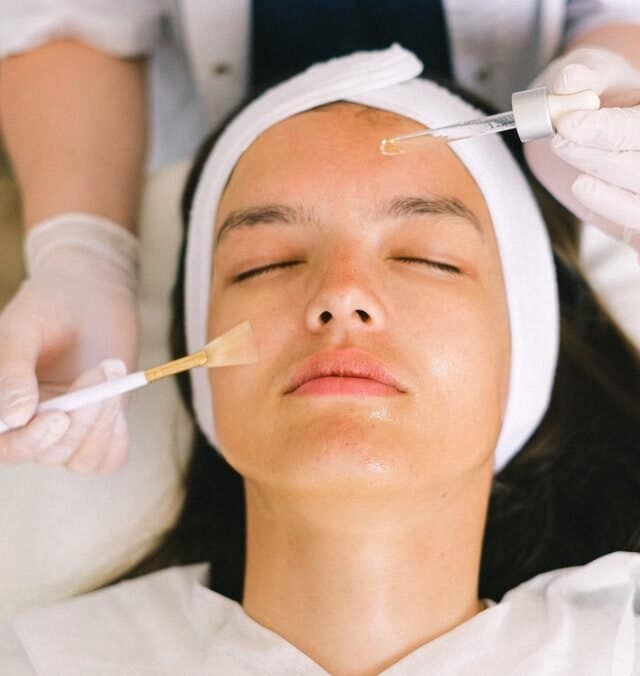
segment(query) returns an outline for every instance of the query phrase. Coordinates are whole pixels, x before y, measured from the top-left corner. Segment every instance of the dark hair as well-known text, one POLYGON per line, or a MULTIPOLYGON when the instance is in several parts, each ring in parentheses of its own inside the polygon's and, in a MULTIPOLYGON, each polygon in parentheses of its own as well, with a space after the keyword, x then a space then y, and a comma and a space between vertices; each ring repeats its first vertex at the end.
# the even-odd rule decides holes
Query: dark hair
MULTIPOLYGON (((580 267, 578 251, 580 229, 574 217, 533 178, 523 158, 521 145, 512 133, 506 140, 534 191, 551 236, 560 296, 561 330, 560 352, 551 402, 541 423, 521 450, 493 480, 486 523, 480 574, 480 596, 498 600, 511 588, 541 572, 572 565, 581 565, 610 552, 620 550, 640 551, 640 355, 596 297, 580 267)), ((243 479, 196 430, 192 457, 185 476, 186 497, 179 519, 155 550, 124 577, 134 577, 168 566, 210 561, 212 573, 211 588, 239 602, 242 598, 245 558, 245 507, 243 479)), ((185 259, 184 241, 173 297, 172 349, 176 358, 185 354, 183 286, 185 259)), ((202 168, 220 131, 205 141, 195 160, 183 194, 182 214, 186 236, 190 208, 202 168)), ((178 382, 185 403, 192 412, 189 377, 183 373, 178 382)), ((449 82, 444 84, 489 113, 490 107, 449 82)))

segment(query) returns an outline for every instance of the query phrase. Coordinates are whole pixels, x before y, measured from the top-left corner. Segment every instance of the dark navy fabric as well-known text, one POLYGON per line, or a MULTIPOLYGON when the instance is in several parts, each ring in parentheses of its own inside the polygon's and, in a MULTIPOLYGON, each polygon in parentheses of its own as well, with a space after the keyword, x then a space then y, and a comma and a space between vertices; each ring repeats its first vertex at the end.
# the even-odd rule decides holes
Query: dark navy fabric
POLYGON ((252 0, 251 76, 254 87, 258 88, 286 78, 316 62, 362 50, 383 49, 396 42, 415 53, 425 65, 424 74, 452 77, 448 35, 441 0, 326 0, 252 0))

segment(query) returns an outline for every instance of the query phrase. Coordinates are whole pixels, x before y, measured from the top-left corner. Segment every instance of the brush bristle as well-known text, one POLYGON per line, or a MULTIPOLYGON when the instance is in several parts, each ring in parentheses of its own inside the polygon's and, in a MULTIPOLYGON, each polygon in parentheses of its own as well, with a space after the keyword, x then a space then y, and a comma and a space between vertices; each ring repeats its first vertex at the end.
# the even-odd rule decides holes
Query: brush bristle
POLYGON ((204 349, 207 354, 207 367, 214 367, 255 363, 258 359, 258 355, 254 335, 249 321, 244 321, 207 344, 204 349))

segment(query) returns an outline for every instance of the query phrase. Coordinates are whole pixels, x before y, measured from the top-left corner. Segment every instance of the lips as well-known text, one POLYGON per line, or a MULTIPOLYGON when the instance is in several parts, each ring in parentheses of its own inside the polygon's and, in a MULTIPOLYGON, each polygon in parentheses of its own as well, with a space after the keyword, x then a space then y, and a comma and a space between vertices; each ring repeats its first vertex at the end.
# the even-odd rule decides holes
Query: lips
POLYGON ((407 391, 383 363, 364 352, 354 348, 349 349, 325 351, 316 354, 305 361, 297 371, 287 386, 285 394, 289 394, 304 384, 314 379, 335 377, 368 379, 394 388, 401 392, 407 391))

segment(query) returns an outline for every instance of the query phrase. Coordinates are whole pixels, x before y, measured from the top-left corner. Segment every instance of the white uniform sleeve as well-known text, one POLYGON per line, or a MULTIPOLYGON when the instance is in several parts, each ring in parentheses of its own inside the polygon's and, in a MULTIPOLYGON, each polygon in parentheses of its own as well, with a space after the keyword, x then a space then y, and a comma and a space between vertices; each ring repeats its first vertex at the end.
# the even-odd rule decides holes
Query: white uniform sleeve
POLYGON ((159 0, 18 0, 0 0, 0 58, 34 48, 52 39, 69 38, 78 39, 115 56, 128 57, 142 55, 150 52, 160 36, 160 22, 163 11, 159 0))
POLYGON ((570 42, 581 34, 600 26, 612 23, 640 23, 640 2, 636 0, 568 0, 567 7, 567 16, 565 36, 566 41, 570 42))
POLYGON ((28 657, 12 628, 7 625, 0 625, 0 674, 11 676, 36 676, 36 672, 32 666, 28 657))

